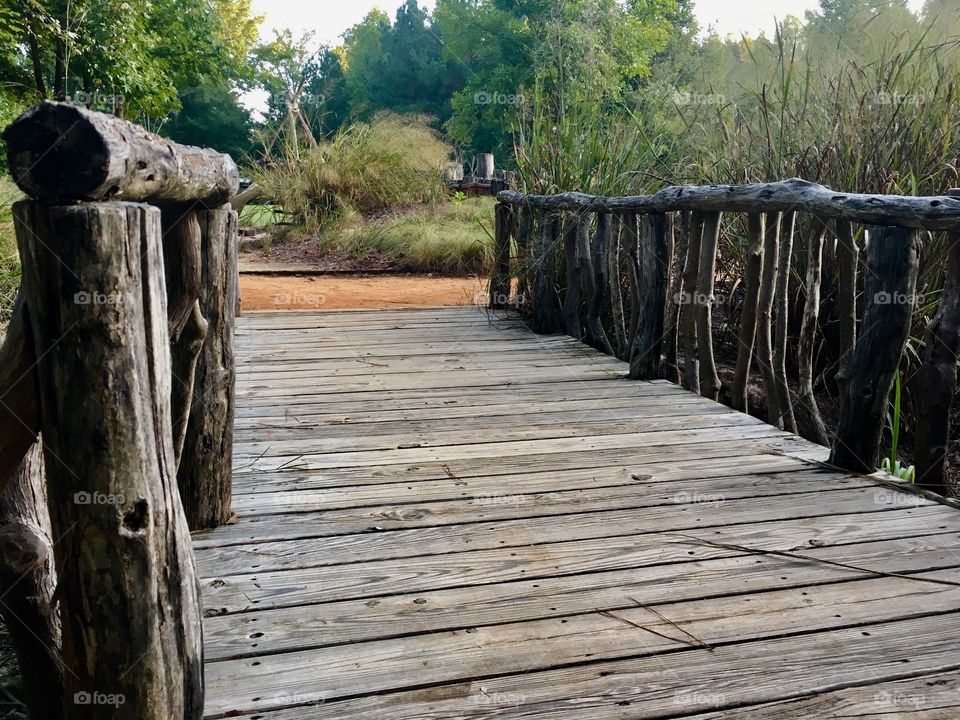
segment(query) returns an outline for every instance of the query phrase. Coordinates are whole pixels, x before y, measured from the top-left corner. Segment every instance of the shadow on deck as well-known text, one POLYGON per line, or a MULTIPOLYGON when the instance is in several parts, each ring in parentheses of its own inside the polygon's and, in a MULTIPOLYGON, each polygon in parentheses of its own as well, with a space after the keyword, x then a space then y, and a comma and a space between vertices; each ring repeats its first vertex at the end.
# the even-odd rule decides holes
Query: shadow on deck
POLYGON ((624 380, 625 365, 567 338, 535 336, 514 320, 489 318, 477 309, 252 314, 239 321, 234 507, 240 522, 194 536, 204 595, 208 718, 250 716, 269 720, 503 718, 629 718, 960 717, 960 512, 872 480, 821 467, 828 451, 665 382, 624 380))

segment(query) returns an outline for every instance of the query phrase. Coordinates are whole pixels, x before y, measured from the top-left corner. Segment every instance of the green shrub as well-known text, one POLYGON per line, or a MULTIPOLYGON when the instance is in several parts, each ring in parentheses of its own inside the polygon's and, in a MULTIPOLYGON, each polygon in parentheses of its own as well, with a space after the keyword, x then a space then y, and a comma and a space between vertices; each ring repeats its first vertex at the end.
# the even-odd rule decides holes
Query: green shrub
POLYGON ((20 266, 15 237, 11 209, 11 205, 22 195, 9 178, 0 177, 0 329, 4 328, 9 320, 14 300, 20 284, 20 266))
POLYGON ((264 168, 253 171, 256 181, 264 187, 266 196, 281 205, 287 215, 310 232, 320 232, 355 213, 368 214, 410 207, 439 200, 444 192, 442 170, 452 151, 428 125, 426 117, 381 114, 370 123, 357 123, 340 132, 331 140, 310 148, 286 148, 282 156, 264 168))

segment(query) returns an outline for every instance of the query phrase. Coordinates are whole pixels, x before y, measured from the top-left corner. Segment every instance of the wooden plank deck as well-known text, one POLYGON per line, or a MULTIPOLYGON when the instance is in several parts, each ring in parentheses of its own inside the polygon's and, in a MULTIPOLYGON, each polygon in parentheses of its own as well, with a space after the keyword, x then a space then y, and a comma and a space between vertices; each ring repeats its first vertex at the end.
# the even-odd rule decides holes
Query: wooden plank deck
POLYGON ((624 380, 625 365, 564 338, 534 336, 517 322, 470 309, 327 313, 263 313, 242 317, 238 330, 238 403, 235 456, 235 524, 194 536, 206 612, 207 718, 249 716, 264 720, 438 720, 450 718, 624 719, 629 718, 960 718, 960 511, 874 482, 820 467, 827 451, 667 383, 624 380))

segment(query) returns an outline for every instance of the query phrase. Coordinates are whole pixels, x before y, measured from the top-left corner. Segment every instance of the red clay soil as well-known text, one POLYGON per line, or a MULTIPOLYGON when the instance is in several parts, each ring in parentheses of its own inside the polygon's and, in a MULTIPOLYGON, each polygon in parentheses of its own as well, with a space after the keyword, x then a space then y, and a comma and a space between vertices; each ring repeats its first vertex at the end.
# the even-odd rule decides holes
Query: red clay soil
POLYGON ((242 274, 240 281, 243 310, 371 309, 455 306, 485 304, 485 279, 477 277, 434 277, 418 275, 339 275, 283 276, 242 274))

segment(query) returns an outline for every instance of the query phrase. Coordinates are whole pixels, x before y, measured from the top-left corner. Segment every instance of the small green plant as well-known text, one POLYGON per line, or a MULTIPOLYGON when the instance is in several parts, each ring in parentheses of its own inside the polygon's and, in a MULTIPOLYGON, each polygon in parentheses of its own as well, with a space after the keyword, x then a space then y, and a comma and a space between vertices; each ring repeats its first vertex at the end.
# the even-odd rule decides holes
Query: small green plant
POLYGON ((467 195, 461 191, 456 191, 451 197, 451 202, 455 205, 459 205, 463 203, 467 199, 467 195))
POLYGON ((893 407, 887 415, 887 423, 891 436, 891 445, 890 456, 882 460, 881 469, 903 481, 914 483, 916 474, 914 465, 906 467, 901 464, 897 456, 901 424, 901 374, 898 369, 895 376, 895 381, 893 407))

